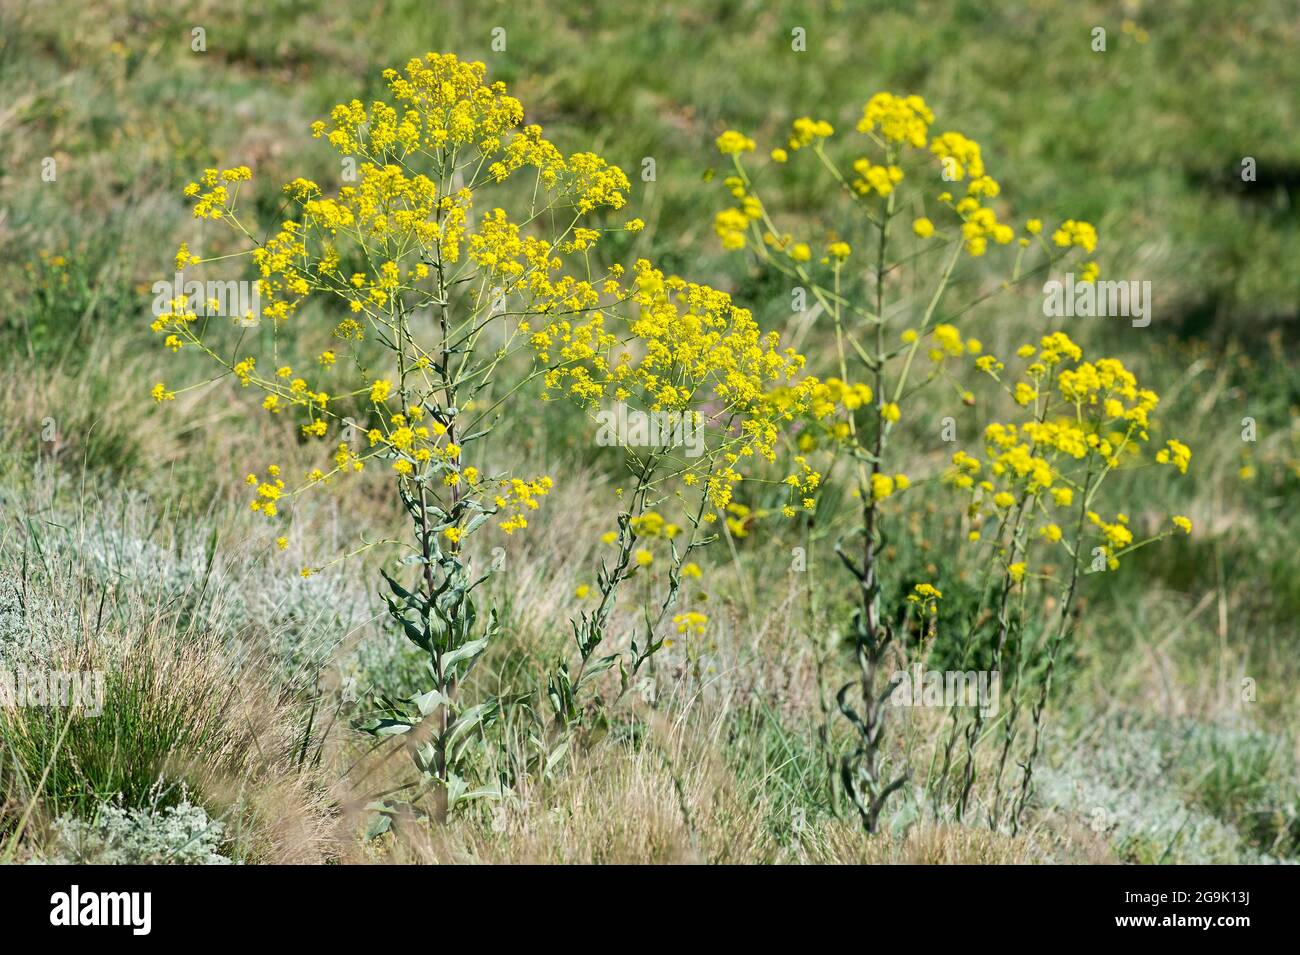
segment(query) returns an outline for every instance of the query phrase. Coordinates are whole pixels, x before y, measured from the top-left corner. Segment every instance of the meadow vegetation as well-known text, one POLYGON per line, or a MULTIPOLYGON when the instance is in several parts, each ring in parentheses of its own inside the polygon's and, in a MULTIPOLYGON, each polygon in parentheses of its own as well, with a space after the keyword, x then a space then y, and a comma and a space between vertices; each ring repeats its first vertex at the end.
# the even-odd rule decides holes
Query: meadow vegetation
POLYGON ((0 26, 0 667, 103 672, 104 713, 90 718, 52 707, 0 708, 0 857, 6 861, 205 862, 1274 862, 1300 858, 1300 716, 1295 699, 1300 563, 1293 506, 1300 483, 1300 399, 1294 375, 1300 130, 1293 114, 1300 26, 1284 1, 1183 0, 1162 4, 792 4, 541 5, 388 3, 364 22, 346 6, 275 0, 249 5, 49 4, 4 8, 0 26), (264 319, 252 330, 177 302, 156 314, 154 284, 191 265, 205 277, 268 280, 264 319), (1045 277, 1151 280, 1154 321, 1043 316, 1045 277), (1000 708, 894 706, 879 696, 891 673, 912 667, 1000 672, 1000 708), (603 446, 595 413, 612 402, 704 419, 702 453, 603 446), (497 80, 462 153, 433 149, 386 177, 394 142, 457 128, 433 104, 448 81, 447 105, 497 80), (425 213, 374 230, 375 207, 398 195, 425 213), (359 155, 358 181, 344 178, 340 157, 359 155), (1089 48, 1093 27, 1107 27, 1107 52, 1089 48), (460 221, 462 254, 445 254, 460 221))

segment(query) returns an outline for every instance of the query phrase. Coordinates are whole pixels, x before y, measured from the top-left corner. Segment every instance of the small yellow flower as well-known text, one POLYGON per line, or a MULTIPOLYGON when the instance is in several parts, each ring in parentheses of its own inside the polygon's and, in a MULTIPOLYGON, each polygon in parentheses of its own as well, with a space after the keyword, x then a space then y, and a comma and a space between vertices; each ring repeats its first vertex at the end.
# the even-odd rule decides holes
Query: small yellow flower
POLYGON ((1188 517, 1181 515, 1176 515, 1172 517, 1172 521, 1175 526, 1184 531, 1185 534, 1190 534, 1192 530, 1192 523, 1188 517))
MULTIPOLYGON (((1171 464, 1176 467, 1179 472, 1185 474, 1191 459, 1191 450, 1184 444, 1174 439, 1169 439, 1166 443, 1166 447, 1157 452, 1156 459, 1159 464, 1171 464)), ((1248 480, 1255 475, 1253 469, 1247 466, 1241 475, 1243 480, 1248 480), (1249 475, 1245 474, 1248 469, 1249 475)))
POLYGON ((913 593, 908 595, 907 600, 910 602, 920 604, 932 614, 937 613, 937 601, 943 597, 942 592, 929 583, 922 583, 914 586, 913 593))
POLYGON ((674 615, 673 622, 679 634, 700 635, 704 633, 708 619, 706 615, 695 612, 688 612, 674 615))
POLYGON ((654 557, 652 553, 645 549, 638 549, 634 555, 636 563, 638 567, 648 567, 653 563, 654 557))
POLYGON ((733 130, 728 130, 717 137, 716 144, 719 152, 725 155, 734 155, 755 150, 755 142, 743 134, 733 130))
POLYGON ((893 479, 886 475, 876 473, 871 476, 871 493, 873 500, 882 500, 887 498, 894 493, 895 487, 893 479))

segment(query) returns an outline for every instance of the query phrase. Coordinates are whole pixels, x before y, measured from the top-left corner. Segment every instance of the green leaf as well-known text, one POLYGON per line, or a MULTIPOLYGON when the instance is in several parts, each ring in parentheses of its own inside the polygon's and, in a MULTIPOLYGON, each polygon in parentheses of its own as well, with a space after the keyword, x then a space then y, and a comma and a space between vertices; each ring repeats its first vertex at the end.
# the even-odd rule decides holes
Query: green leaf
POLYGON ((495 719, 499 708, 496 699, 488 702, 477 704, 464 710, 448 728, 443 744, 447 750, 449 762, 457 758, 464 743, 468 741, 470 733, 476 728, 486 725, 495 719))
POLYGON ((481 526, 489 519, 490 515, 486 513, 479 513, 468 521, 464 528, 464 534, 471 534, 481 526))
POLYGON ((374 839, 383 834, 390 831, 392 827, 392 814, 380 813, 371 817, 370 823, 367 827, 365 834, 365 839, 370 840, 374 839))
POLYGON ((450 669, 462 660, 475 658, 485 650, 489 642, 489 638, 486 637, 470 641, 444 655, 442 659, 444 670, 450 669))
POLYGON ((543 775, 549 777, 562 763, 569 749, 570 744, 570 740, 566 738, 548 754, 545 765, 543 775))
POLYGON ((449 806, 481 799, 500 800, 504 795, 498 783, 493 785, 480 787, 476 789, 463 791, 449 806))
POLYGON ((440 706, 450 701, 436 688, 425 693, 414 696, 410 698, 411 703, 416 706, 422 716, 427 716, 440 706))
POLYGON ((359 726, 362 731, 378 737, 385 737, 405 734, 413 729, 415 724, 404 720, 389 718, 378 718, 370 723, 359 726))
POLYGON ((411 601, 415 600, 414 595, 400 584, 386 572, 381 569, 380 572, 394 594, 404 600, 411 601))
POLYGON ((621 654, 616 653, 598 659, 589 664, 579 681, 575 689, 579 691, 598 675, 610 668, 621 659, 621 654))

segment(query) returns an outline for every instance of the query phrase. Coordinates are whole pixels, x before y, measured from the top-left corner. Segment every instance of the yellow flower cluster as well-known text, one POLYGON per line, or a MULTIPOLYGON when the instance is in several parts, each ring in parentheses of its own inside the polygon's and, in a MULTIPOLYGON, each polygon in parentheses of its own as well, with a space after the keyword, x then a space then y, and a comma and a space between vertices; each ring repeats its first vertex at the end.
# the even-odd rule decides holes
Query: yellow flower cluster
POLYGON ((493 500, 498 510, 498 515, 505 514, 507 518, 498 525, 508 534, 528 526, 527 513, 538 509, 539 505, 538 499, 547 495, 554 485, 553 479, 548 476, 541 476, 531 481, 514 478, 500 482, 499 489, 493 500))
POLYGON ((920 583, 915 585, 912 592, 907 597, 908 602, 920 605, 921 609, 932 614, 937 614, 937 603, 943 596, 941 591, 930 583, 920 583))
POLYGON ((811 467, 805 456, 799 455, 793 459, 799 470, 787 476, 784 483, 791 488, 791 501, 783 510, 786 517, 793 517, 796 512, 792 502, 797 498, 803 510, 812 510, 815 506, 815 494, 821 483, 822 474, 811 467))
MULTIPOLYGON (((273 335, 313 295, 341 300, 354 316, 334 324, 335 346, 314 352, 318 374, 338 379, 335 387, 317 388, 277 359, 274 374, 261 372, 256 355, 227 359, 228 347, 207 342, 221 326, 200 318, 206 304, 197 297, 178 296, 151 324, 171 352, 193 345, 244 386, 262 391, 261 407, 271 414, 300 411, 304 436, 326 438, 333 428, 351 428, 360 405, 369 448, 358 452, 345 440, 334 445, 332 465, 308 471, 303 487, 326 484, 334 474, 360 472, 371 457, 386 458, 401 480, 436 481, 457 503, 473 496, 482 512, 497 512, 507 533, 522 528, 553 484, 548 476, 529 481, 506 477, 484 483, 475 468, 464 463, 439 366, 449 342, 420 342, 397 330, 414 311, 433 307, 454 280, 470 307, 452 316, 471 325, 507 296, 518 321, 516 336, 529 336, 528 316, 578 315, 592 311, 603 297, 626 297, 619 268, 593 280, 585 259, 601 233, 578 222, 584 214, 625 205, 629 183, 623 172, 589 151, 565 156, 533 126, 522 126, 524 107, 499 83, 487 83, 484 64, 434 52, 383 74, 391 96, 368 103, 357 100, 339 104, 311 130, 354 164, 355 174, 333 191, 300 176, 282 186, 290 211, 260 243, 250 240, 263 229, 239 220, 238 187, 254 177, 248 166, 207 170, 184 189, 197 218, 222 221, 251 243, 244 251, 257 270, 260 315, 231 317, 269 320, 273 335), (475 222, 480 193, 517 174, 528 174, 532 205, 518 222, 493 206, 475 222), (374 333, 369 338, 398 346, 388 373, 372 371, 374 354, 347 354, 367 339, 365 321, 374 333), (545 237, 520 225, 544 220, 560 223, 545 237), (577 257, 582 278, 564 274, 565 255, 577 257), (345 270, 344 262, 366 263, 361 271, 345 270)), ((265 480, 255 480, 254 510, 274 517, 288 495, 278 470, 265 480)), ((201 263, 183 243, 175 256, 176 269, 201 263)), ((150 393, 157 402, 172 400, 176 395, 159 382, 150 393)), ((443 535, 456 544, 462 531, 453 525, 443 535)), ((622 228, 637 232, 644 224, 634 218, 622 228)), ((775 436, 761 431, 758 437, 774 444, 775 436)))
POLYGON ((531 340, 538 361, 546 366, 543 378, 547 396, 563 394, 592 409, 607 398, 650 412, 690 416, 699 429, 718 436, 707 452, 689 464, 688 472, 706 477, 709 496, 715 507, 724 508, 741 476, 741 460, 753 456, 773 460, 778 433, 806 407, 815 383, 812 379, 795 379, 805 360, 791 349, 781 349, 776 333, 763 334, 749 312, 734 305, 726 293, 665 274, 640 259, 625 294, 637 308, 633 316, 617 319, 613 329, 602 311, 574 320, 570 316, 556 317, 535 332, 531 340))
MULTIPOLYGON (((186 198, 195 198, 194 218, 221 219, 226 213, 228 203, 232 201, 231 184, 249 180, 252 176, 251 170, 246 166, 239 166, 227 170, 207 169, 198 181, 189 183, 183 191, 186 198)), ((179 268, 183 263, 178 252, 177 260, 179 268)))
POLYGON ((255 496, 250 503, 250 509, 272 519, 278 512, 278 502, 284 493, 286 485, 282 478, 279 466, 273 464, 267 467, 265 478, 259 479, 256 474, 251 473, 246 476, 245 483, 256 489, 255 496))
POLYGON ((982 341, 975 338, 963 339, 958 329, 950 324, 940 323, 932 329, 933 346, 928 353, 929 360, 938 364, 949 358, 957 358, 968 354, 979 355, 983 349, 982 341))
POLYGON ((860 158, 853 163, 853 169, 858 177, 852 181, 851 185, 858 194, 865 196, 874 193, 882 197, 889 195, 897 184, 903 180, 904 176, 902 169, 895 165, 873 165, 868 158, 860 158))
POLYGON ((935 117, 920 96, 912 95, 903 97, 887 92, 874 94, 864 107, 863 115, 857 126, 859 132, 870 133, 878 131, 886 142, 898 144, 907 144, 919 149, 925 147, 927 132, 935 117))
POLYGON ((910 485, 910 479, 904 474, 896 474, 892 476, 881 473, 873 473, 870 478, 870 491, 872 499, 876 501, 887 499, 897 492, 905 491, 910 485))
POLYGON ((1185 474, 1191 459, 1191 450, 1186 445, 1175 439, 1169 439, 1166 448, 1160 450, 1156 456, 1157 462, 1163 464, 1171 464, 1181 473, 1185 474))
MULTIPOLYGON (((375 315, 428 275, 427 261, 458 262, 462 256, 476 187, 502 181, 522 169, 533 170, 540 186, 551 193, 552 208, 568 208, 580 216, 601 207, 621 208, 630 184, 622 171, 589 152, 565 157, 533 126, 518 128, 524 111, 501 83, 485 84, 483 64, 459 61, 454 55, 432 53, 409 62, 402 73, 390 69, 384 72, 396 105, 377 100, 368 107, 357 100, 334 107, 329 120, 313 124, 313 135, 326 138, 342 155, 361 158, 356 181, 327 198, 318 184, 299 177, 283 188, 300 212, 251 253, 262 275, 263 316, 283 321, 313 292, 329 292, 345 299, 352 311, 375 315), (339 237, 382 242, 417 263, 405 269, 395 260, 381 262, 371 275, 340 275, 339 237), (412 160, 438 154, 454 166, 458 150, 474 155, 482 172, 475 181, 442 195, 436 177, 414 172, 412 160)), ((563 301, 576 292, 571 287, 555 288, 545 276, 560 264, 548 243, 535 238, 523 240, 500 208, 486 216, 481 230, 468 238, 476 263, 507 280, 527 281, 535 306, 563 301)), ((224 171, 209 170, 185 191, 196 200, 195 215, 221 219, 232 215, 234 196, 225 185, 252 178, 243 166, 224 171)), ((595 238, 589 229, 584 240, 567 243, 567 251, 586 251, 595 238)))
POLYGON ((811 398, 811 411, 815 417, 821 419, 826 418, 842 410, 851 412, 870 404, 874 395, 869 385, 862 383, 847 383, 836 377, 828 377, 813 386, 811 398))
POLYGON ((1052 238, 1055 244, 1062 247, 1076 246, 1082 248, 1086 253, 1091 253, 1095 250, 1098 239, 1095 227, 1087 222, 1071 220, 1066 220, 1053 234, 1052 238))
MULTIPOLYGON (((1047 516, 1046 503, 1061 509, 1073 506, 1078 493, 1083 492, 1084 515, 1110 570, 1118 566, 1118 558, 1134 544, 1126 515, 1107 521, 1089 507, 1106 475, 1125 464, 1124 457, 1137 458, 1140 445, 1149 442, 1150 416, 1160 402, 1157 393, 1139 386, 1135 376, 1116 358, 1085 359, 1082 349, 1062 331, 1042 337, 1038 347, 1022 345, 1016 355, 1026 363, 1026 379, 1006 388, 1018 404, 1034 412, 1028 421, 989 424, 985 430, 985 457, 991 479, 976 483, 984 463, 963 451, 957 451, 942 479, 956 488, 973 492, 969 515, 977 521, 986 502, 1002 513, 1018 507, 1028 523, 1047 516)), ((1155 455, 1157 463, 1168 463, 1185 472, 1191 451, 1173 438, 1155 455)), ((1050 544, 1062 541, 1060 524, 1048 521, 1037 533, 1050 544)), ((1191 531, 1184 518, 1174 521, 1176 527, 1191 531)))
MULTIPOLYGON (((900 161, 907 149, 926 150, 926 158, 939 161, 945 182, 966 182, 966 193, 958 199, 946 189, 936 197, 958 217, 964 250, 973 258, 985 255, 991 243, 1006 246, 1016 238, 1015 228, 999 220, 997 212, 983 203, 1001 194, 1001 185, 987 173, 979 144, 956 130, 929 136, 934 115, 921 97, 881 92, 869 98, 856 129, 869 136, 886 153, 883 163, 864 156, 852 160, 852 174, 835 173, 860 199, 892 197, 906 176, 900 161)), ((724 250, 739 251, 749 244, 751 223, 764 216, 762 202, 754 195, 740 159, 744 153, 755 150, 754 140, 732 129, 718 138, 718 150, 733 157, 738 174, 725 179, 731 192, 741 205, 718 212, 713 225, 724 250)), ((786 146, 792 152, 815 143, 824 161, 830 162, 819 146, 835 133, 829 122, 802 117, 794 121, 786 146)), ((1067 220, 1052 234, 1056 246, 1067 249, 1078 247, 1091 254, 1098 242, 1095 226, 1083 221, 1067 220)), ((810 244, 769 229, 763 233, 764 244, 787 255, 797 264, 811 259, 810 244)), ((935 224, 927 215, 914 219, 913 229, 918 238, 927 239, 935 234, 935 224)), ((1042 231, 1041 219, 1029 219, 1018 245, 1025 247, 1042 231)), ((1083 281, 1094 281, 1101 272, 1096 262, 1087 262, 1082 269, 1083 281)), ((772 161, 784 164, 790 157, 786 147, 771 150, 772 161)), ((843 258, 830 254, 822 262, 837 265, 843 258)))
MULTIPOLYGON (((808 451, 817 446, 819 437, 825 437, 834 442, 848 442, 853 436, 853 420, 856 412, 865 407, 870 407, 874 396, 870 386, 862 382, 851 383, 832 376, 821 380, 807 379, 810 386, 808 404, 808 425, 799 436, 799 446, 801 451, 808 451)), ((881 409, 882 415, 888 418, 890 412, 881 409)), ((802 403, 792 399, 791 404, 802 403)))
POLYGON ((404 476, 415 474, 418 470, 434 461, 437 468, 445 472, 445 483, 451 485, 459 484, 461 447, 450 438, 447 426, 436 420, 424 423, 425 411, 421 405, 412 405, 403 411, 389 414, 385 405, 392 385, 385 379, 371 385, 370 399, 380 417, 377 426, 370 429, 367 435, 370 448, 377 448, 390 459, 394 470, 404 476))
POLYGON ((717 147, 721 153, 725 155, 751 151, 755 150, 755 142, 750 138, 734 130, 727 130, 716 139, 717 147))
POLYGON ((810 117, 802 117, 795 120, 792 124, 792 131, 787 143, 788 148, 792 151, 808 146, 819 140, 826 139, 834 134, 834 130, 831 124, 824 120, 814 120, 810 117))
POLYGON ((945 178, 951 181, 962 181, 968 176, 974 179, 984 177, 985 172, 979 144, 960 133, 950 131, 935 137, 930 144, 930 151, 939 158, 944 169, 945 178))
POLYGON ((961 229, 966 251, 973 257, 980 257, 986 252, 989 238, 1001 245, 1008 245, 1014 237, 1014 230, 1009 226, 999 222, 995 212, 991 209, 980 206, 978 200, 968 195, 954 206, 959 215, 964 217, 961 229))
POLYGON ((708 616, 698 612, 690 611, 674 615, 673 622, 677 633, 689 636, 702 636, 707 628, 708 616))
POLYGON ((662 538, 669 539, 675 538, 679 534, 681 529, 679 525, 667 521, 661 513, 652 510, 632 519, 630 523, 633 531, 638 537, 662 538))

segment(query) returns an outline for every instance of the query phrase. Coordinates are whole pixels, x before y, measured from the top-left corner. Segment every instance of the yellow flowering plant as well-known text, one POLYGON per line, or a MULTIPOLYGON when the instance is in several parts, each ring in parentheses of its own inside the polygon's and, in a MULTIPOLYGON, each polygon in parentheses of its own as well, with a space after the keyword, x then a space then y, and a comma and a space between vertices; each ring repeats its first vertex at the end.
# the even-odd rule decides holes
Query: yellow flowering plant
MULTIPOLYGON (((780 430, 804 410, 813 384, 796 379, 803 362, 720 292, 665 275, 641 260, 628 276, 618 264, 598 271, 591 254, 605 229, 589 224, 596 212, 624 207, 629 184, 623 172, 591 152, 564 155, 533 125, 523 125, 524 107, 499 83, 487 83, 483 64, 432 53, 384 73, 389 99, 341 104, 311 130, 337 152, 352 175, 334 190, 300 177, 283 186, 280 221, 264 236, 239 203, 241 188, 253 178, 250 168, 210 169, 185 189, 196 217, 226 225, 241 248, 220 259, 245 258, 256 271, 259 309, 217 318, 200 293, 179 295, 158 310, 153 326, 170 352, 198 352, 241 388, 258 393, 264 414, 296 421, 301 439, 324 445, 321 465, 298 477, 273 462, 248 475, 251 509, 278 527, 303 495, 380 466, 410 521, 409 539, 376 541, 302 571, 306 575, 381 543, 401 548, 394 572, 382 571, 393 623, 427 655, 432 685, 412 698, 379 697, 376 714, 358 724, 378 737, 405 737, 439 818, 466 799, 499 791, 497 785, 472 786, 469 747, 500 714, 500 700, 462 701, 457 690, 500 631, 495 607, 481 615, 475 593, 493 570, 474 570, 469 542, 491 521, 506 535, 523 531, 555 485, 552 476, 496 470, 489 439, 502 415, 522 401, 566 397, 592 412, 609 399, 655 414, 686 416, 707 437, 700 454, 686 459, 669 441, 626 451, 634 488, 620 495, 616 559, 598 574, 598 605, 573 623, 581 661, 575 678, 562 663, 549 688, 562 731, 579 717, 578 692, 622 655, 597 656, 621 584, 638 570, 637 543, 659 536, 649 515, 667 498, 681 499, 688 532, 671 546, 668 592, 632 649, 623 684, 663 644, 662 623, 673 604, 686 558, 706 541, 713 508, 724 507, 750 460, 774 458, 780 430)), ((380 832, 410 804, 380 803, 380 832)), ((177 271, 203 263, 183 244, 176 257, 177 271)), ((160 381, 151 392, 160 403, 178 394, 160 381)))
MULTIPOLYGON (((975 363, 999 384, 1013 405, 1022 409, 1023 420, 991 423, 984 430, 983 460, 958 450, 941 479, 964 497, 968 538, 989 567, 992 584, 984 589, 984 598, 992 603, 993 669, 1011 664, 1010 703, 1002 734, 989 819, 995 824, 1002 818, 1003 776, 1018 735, 1026 668, 1038 657, 1042 672, 1032 712, 1029 750, 1021 762, 1022 777, 1008 815, 1014 833, 1032 789, 1034 763, 1040 747, 1043 717, 1060 651, 1068 635, 1081 574, 1118 570, 1124 556, 1176 532, 1191 533, 1187 517, 1173 515, 1168 526, 1138 541, 1124 512, 1116 512, 1109 520, 1099 513, 1108 476, 1125 469, 1166 466, 1185 474, 1192 452, 1174 438, 1144 464, 1141 448, 1150 442, 1151 415, 1160 399, 1116 358, 1086 360, 1082 349, 1064 332, 1053 332, 1016 350, 1022 374, 1008 377, 1004 363, 984 354, 975 363), (1046 628, 1029 626, 1028 583, 1035 578, 1045 586, 1060 586, 1059 614, 1046 628), (1065 574, 1037 573, 1035 567, 1055 567, 1059 551, 1064 551, 1065 574), (1041 645, 1030 642, 1035 628, 1044 634, 1041 645)), ((956 803, 959 814, 967 807, 975 777, 975 750, 983 730, 983 715, 977 711, 965 731, 966 756, 956 803)))
MULTIPOLYGON (((672 637, 661 629, 678 598, 683 576, 691 577, 691 553, 715 539, 709 526, 735 506, 733 490, 759 462, 775 460, 778 440, 786 427, 808 408, 816 381, 798 376, 805 360, 791 348, 781 348, 775 333, 763 334, 748 310, 737 307, 726 293, 662 273, 643 260, 636 263, 629 302, 636 310, 624 341, 605 329, 598 316, 576 325, 567 318, 555 318, 539 330, 532 340, 540 361, 550 361, 555 349, 564 362, 549 367, 544 377, 547 397, 563 395, 597 416, 603 401, 630 404, 678 427, 658 429, 657 439, 623 445, 624 466, 634 481, 618 517, 618 528, 607 536, 618 552, 610 564, 602 563, 597 576, 597 607, 581 611, 573 627, 580 662, 573 677, 563 663, 549 682, 548 694, 558 721, 571 726, 583 710, 579 691, 596 675, 618 662, 623 693, 644 663, 672 637), (626 667, 620 653, 594 656, 604 640, 618 586, 640 570, 648 573, 654 562, 654 542, 668 551, 666 591, 647 608, 642 636, 633 638, 626 667), (681 512, 681 524, 670 522, 660 511, 670 503, 681 512), (697 439, 690 448, 678 440, 688 431, 697 439)), ((707 620, 693 611, 672 621, 678 632, 701 632, 707 620)))
MULTIPOLYGON (((989 173, 980 145, 962 133, 935 129, 933 112, 920 96, 880 92, 868 99, 852 133, 840 136, 829 121, 805 117, 793 121, 788 137, 756 165, 757 142, 736 130, 719 135, 716 146, 733 164, 723 183, 734 201, 714 217, 714 230, 724 250, 749 252, 758 265, 787 278, 832 326, 834 349, 812 393, 799 438, 798 469, 788 476, 789 514, 813 510, 834 469, 846 466, 858 513, 855 529, 836 543, 836 552, 857 583, 852 633, 858 674, 837 693, 838 708, 854 730, 857 744, 837 762, 839 781, 868 832, 876 832, 886 799, 905 785, 910 771, 887 772, 882 747, 886 708, 896 686, 883 673, 890 653, 901 654, 889 614, 882 607, 882 542, 897 501, 915 482, 888 462, 897 458, 895 431, 924 388, 945 383, 969 406, 976 398, 964 382, 971 361, 996 378, 1004 367, 961 327, 963 316, 996 293, 1044 274, 1073 254, 1089 257, 1080 270, 1085 283, 1098 279, 1096 228, 1070 218, 1049 229, 1040 218, 1026 218, 1016 227, 1005 215, 1001 184, 989 173), (776 207, 765 199, 772 177, 802 159, 826 176, 836 203, 832 227, 803 225, 801 233, 781 227, 776 207), (960 269, 991 260, 1003 277, 992 289, 962 303, 949 302, 960 269), (922 288, 916 297, 899 297, 895 289, 922 288), (861 702, 855 706, 847 696, 855 686, 861 702)), ((1123 521, 1102 519, 1093 509, 1102 480, 1147 440, 1147 416, 1157 401, 1115 360, 1084 362, 1076 346, 1059 332, 1021 355, 1035 360, 1008 390, 1015 404, 1038 415, 1025 425, 990 425, 986 462, 959 451, 943 480, 973 495, 971 517, 996 515, 998 530, 984 541, 997 559, 985 567, 999 609, 994 668, 999 669, 1011 624, 1010 594, 1017 589, 1023 618, 1025 587, 1039 578, 1026 558, 1027 543, 1040 522, 1041 540, 1080 560, 1093 542, 1109 567, 1136 546, 1123 521), (1054 506, 1069 507, 1071 499, 1084 516, 1078 520, 1047 521, 1054 506), (1075 494, 1063 504, 1051 495, 1069 490, 1075 494)), ((956 813, 966 808, 975 774, 974 746, 984 733, 980 714, 966 726, 967 746, 956 813)), ((1064 584, 1058 635, 1046 653, 1054 661, 1072 612, 1078 565, 1064 584)), ((1027 793, 1050 676, 1049 661, 1022 790, 1027 793)), ((950 739, 942 769, 927 781, 936 802, 946 783, 954 746, 950 739)), ((934 610, 940 592, 913 592, 904 606, 934 610)), ((1186 469, 1187 448, 1171 441, 1160 457, 1186 469)), ((974 622, 963 641, 971 655, 986 636, 974 622)))

